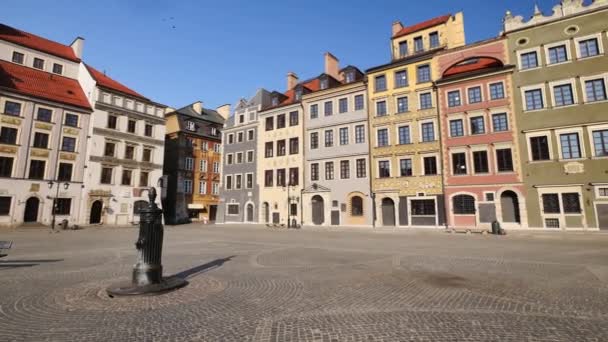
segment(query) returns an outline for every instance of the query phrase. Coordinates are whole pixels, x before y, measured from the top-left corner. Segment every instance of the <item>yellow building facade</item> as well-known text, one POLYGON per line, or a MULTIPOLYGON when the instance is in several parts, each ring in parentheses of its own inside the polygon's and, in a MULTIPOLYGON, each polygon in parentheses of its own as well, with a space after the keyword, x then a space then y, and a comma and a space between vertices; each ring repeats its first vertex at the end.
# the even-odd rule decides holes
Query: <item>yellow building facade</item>
POLYGON ((440 136, 436 93, 432 82, 440 77, 435 56, 439 51, 465 45, 463 13, 435 18, 406 28, 399 21, 393 24, 391 42, 391 62, 367 70, 369 121, 372 187, 375 205, 376 226, 431 227, 442 227, 445 223, 445 209, 441 173, 440 136))

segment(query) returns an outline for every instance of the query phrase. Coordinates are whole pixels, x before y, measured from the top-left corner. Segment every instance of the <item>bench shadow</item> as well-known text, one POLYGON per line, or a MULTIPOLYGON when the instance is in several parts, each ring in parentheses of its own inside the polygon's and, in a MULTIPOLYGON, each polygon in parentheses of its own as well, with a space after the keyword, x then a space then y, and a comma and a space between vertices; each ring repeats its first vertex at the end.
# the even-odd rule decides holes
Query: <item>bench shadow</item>
POLYGON ((40 260, 0 260, 0 269, 5 269, 25 267, 30 267, 39 265, 42 263, 50 263, 63 261, 65 259, 42 259, 40 260))
POLYGON ((201 274, 220 267, 225 263, 237 256, 233 256, 235 255, 224 258, 220 258, 204 264, 188 269, 172 275, 171 277, 176 277, 187 280, 195 277, 201 274))

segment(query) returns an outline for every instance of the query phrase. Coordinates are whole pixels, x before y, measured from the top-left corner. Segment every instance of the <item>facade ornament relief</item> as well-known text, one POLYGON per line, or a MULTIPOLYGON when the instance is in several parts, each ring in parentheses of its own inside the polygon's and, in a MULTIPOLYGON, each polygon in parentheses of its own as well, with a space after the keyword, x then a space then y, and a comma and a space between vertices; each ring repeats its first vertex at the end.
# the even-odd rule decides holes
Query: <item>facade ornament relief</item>
POLYGON ((507 11, 503 20, 503 33, 509 32, 515 30, 540 24, 546 22, 562 18, 568 16, 603 7, 608 6, 608 0, 593 0, 590 4, 585 5, 583 0, 562 0, 560 4, 553 7, 552 14, 546 16, 542 13, 537 5, 535 5, 534 14, 528 21, 524 21, 524 17, 520 15, 514 16, 511 11, 507 11))

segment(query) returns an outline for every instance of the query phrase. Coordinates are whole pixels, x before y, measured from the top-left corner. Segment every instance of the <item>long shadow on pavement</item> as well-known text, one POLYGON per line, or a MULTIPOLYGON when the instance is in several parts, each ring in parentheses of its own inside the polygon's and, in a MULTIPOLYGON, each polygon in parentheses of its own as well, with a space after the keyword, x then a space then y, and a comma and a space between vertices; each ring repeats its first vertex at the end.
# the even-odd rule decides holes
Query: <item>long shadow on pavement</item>
POLYGON ((220 267, 225 263, 229 261, 236 256, 235 255, 224 258, 217 259, 207 263, 183 271, 173 275, 171 276, 181 278, 186 280, 197 276, 201 274, 220 267))
POLYGON ((25 267, 29 267, 36 266, 42 263, 50 263, 63 261, 65 259, 44 259, 40 260, 8 260, 0 261, 0 269, 7 269, 25 267))

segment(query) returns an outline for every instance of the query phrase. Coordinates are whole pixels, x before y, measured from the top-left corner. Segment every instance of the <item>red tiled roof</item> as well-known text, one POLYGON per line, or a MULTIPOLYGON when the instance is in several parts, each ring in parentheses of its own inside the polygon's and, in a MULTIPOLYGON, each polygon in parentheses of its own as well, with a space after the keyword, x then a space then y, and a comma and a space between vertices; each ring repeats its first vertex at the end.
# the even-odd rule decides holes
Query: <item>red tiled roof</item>
MULTIPOLYGON (((302 86, 308 89, 313 92, 319 90, 320 88, 320 82, 318 78, 317 78, 310 80, 300 83, 302 86)), ((296 102, 295 99, 295 91, 296 90, 292 89, 287 91, 284 94, 287 98, 279 104, 279 106, 283 106, 291 104, 296 102)))
POLYGON ((76 62, 80 62, 80 59, 75 54, 72 48, 69 46, 43 38, 11 27, 0 23, 0 39, 43 52, 76 62))
POLYGON ((446 77, 464 73, 469 72, 481 70, 488 68, 492 68, 504 66, 502 62, 496 59, 488 57, 472 57, 461 62, 449 68, 443 73, 443 77, 446 77))
POLYGON ((0 88, 7 89, 21 94, 28 95, 48 100, 79 107, 91 110, 91 107, 78 81, 73 79, 53 74, 5 61, 0 61, 0 88))
POLYGON ((131 89, 120 83, 107 76, 103 73, 95 69, 87 64, 85 64, 92 76, 96 81, 99 86, 102 87, 117 91, 124 94, 140 98, 149 101, 149 99, 131 89))
POLYGON ((393 37, 394 38, 400 37, 406 35, 442 24, 448 21, 451 16, 452 15, 448 14, 425 21, 408 27, 405 27, 395 34, 393 37))

